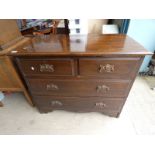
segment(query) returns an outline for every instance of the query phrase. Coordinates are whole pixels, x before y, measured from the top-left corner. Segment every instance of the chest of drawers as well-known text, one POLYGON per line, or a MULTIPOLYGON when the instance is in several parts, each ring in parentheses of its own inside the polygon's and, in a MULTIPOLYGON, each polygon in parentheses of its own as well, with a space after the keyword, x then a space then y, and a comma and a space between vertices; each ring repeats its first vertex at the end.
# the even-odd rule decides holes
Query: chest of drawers
POLYGON ((55 35, 45 39, 34 38, 30 45, 16 49, 16 53, 11 54, 14 58, 18 69, 30 93, 34 103, 41 113, 49 112, 55 110, 65 110, 81 112, 90 112, 92 111, 101 112, 109 116, 118 117, 123 107, 130 90, 140 66, 145 55, 150 53, 148 52, 140 45, 126 35, 98 35, 76 36, 55 35))

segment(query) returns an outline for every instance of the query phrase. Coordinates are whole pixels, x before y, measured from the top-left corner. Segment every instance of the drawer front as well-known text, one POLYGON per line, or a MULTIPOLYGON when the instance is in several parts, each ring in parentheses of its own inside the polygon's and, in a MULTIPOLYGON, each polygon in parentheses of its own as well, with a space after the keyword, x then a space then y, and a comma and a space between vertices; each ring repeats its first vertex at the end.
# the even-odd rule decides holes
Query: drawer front
POLYGON ((38 75, 55 76, 72 76, 74 71, 73 72, 74 66, 73 68, 74 61, 71 59, 33 59, 31 58, 27 59, 21 58, 17 58, 17 63, 21 71, 24 75, 38 75))
POLYGON ((120 112, 124 104, 124 99, 118 98, 107 98, 97 97, 93 97, 85 98, 87 97, 82 98, 74 97, 60 97, 42 96, 33 96, 33 99, 36 105, 39 109, 40 111, 45 112, 58 109, 59 110, 64 110, 79 111, 83 112, 90 111, 109 112, 120 112))
POLYGON ((92 76, 105 78, 118 79, 129 79, 134 77, 137 71, 137 66, 140 62, 140 58, 82 58, 80 59, 79 60, 79 74, 82 76, 92 76))
POLYGON ((38 79, 32 79, 32 78, 27 80, 31 93, 34 94, 42 95, 43 94, 63 96, 95 96, 114 97, 125 97, 128 93, 130 82, 126 80, 119 81, 117 80, 66 80, 38 79))

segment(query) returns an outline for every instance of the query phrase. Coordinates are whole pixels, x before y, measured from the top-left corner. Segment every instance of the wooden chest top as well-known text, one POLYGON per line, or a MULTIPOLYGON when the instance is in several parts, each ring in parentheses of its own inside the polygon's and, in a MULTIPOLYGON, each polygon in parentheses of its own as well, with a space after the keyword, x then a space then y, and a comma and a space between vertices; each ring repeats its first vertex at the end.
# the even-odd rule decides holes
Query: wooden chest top
POLYGON ((34 56, 32 55, 42 56, 42 55, 46 56, 50 55, 51 56, 94 56, 115 55, 145 55, 152 54, 152 53, 147 51, 145 48, 128 36, 123 34, 116 34, 100 35, 96 34, 80 35, 64 35, 59 34, 59 35, 42 36, 38 36, 33 38, 31 43, 26 44, 14 49, 18 52, 14 53, 9 53, 12 55, 17 55, 34 56))

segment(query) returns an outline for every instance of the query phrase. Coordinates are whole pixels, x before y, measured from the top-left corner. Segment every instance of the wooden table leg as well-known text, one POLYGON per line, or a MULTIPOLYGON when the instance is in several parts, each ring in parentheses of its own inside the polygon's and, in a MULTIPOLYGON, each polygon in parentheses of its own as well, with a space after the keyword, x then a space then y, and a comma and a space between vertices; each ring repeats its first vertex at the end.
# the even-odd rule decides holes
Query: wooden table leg
POLYGON ((3 104, 0 100, 0 107, 3 107, 3 104))

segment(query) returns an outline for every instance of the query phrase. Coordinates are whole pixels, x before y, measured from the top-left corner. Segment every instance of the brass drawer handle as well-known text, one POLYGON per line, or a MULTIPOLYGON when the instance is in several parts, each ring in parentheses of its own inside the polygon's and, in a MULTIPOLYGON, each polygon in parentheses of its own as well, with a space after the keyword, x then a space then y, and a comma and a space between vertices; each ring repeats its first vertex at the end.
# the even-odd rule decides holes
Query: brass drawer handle
POLYGON ((96 108, 97 107, 101 107, 100 108, 106 107, 106 104, 102 102, 99 102, 95 103, 96 108))
POLYGON ((47 90, 58 90, 59 88, 57 85, 53 84, 47 84, 46 87, 47 90))
POLYGON ((40 67, 40 72, 54 72, 55 70, 54 71, 54 66, 53 65, 45 64, 41 64, 40 67))
POLYGON ((104 85, 98 85, 96 88, 97 92, 103 91, 107 91, 106 92, 110 90, 110 88, 108 86, 104 85))
POLYGON ((55 105, 62 106, 64 104, 62 102, 55 100, 56 101, 51 101, 51 105, 54 106, 55 105))
POLYGON ((105 65, 99 65, 99 72, 102 73, 104 71, 110 73, 110 72, 114 72, 114 65, 107 64, 105 65))
POLYGON ((32 66, 30 67, 33 72, 34 70, 36 69, 32 66))

